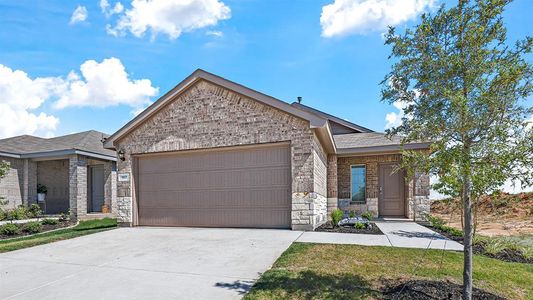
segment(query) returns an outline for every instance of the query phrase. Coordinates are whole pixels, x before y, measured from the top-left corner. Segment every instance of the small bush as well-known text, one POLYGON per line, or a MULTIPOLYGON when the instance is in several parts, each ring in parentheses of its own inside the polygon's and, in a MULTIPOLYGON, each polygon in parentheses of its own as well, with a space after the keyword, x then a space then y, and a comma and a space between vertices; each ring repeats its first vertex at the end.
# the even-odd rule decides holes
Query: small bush
POLYGON ((445 221, 442 219, 438 217, 430 215, 428 215, 427 218, 431 225, 432 226, 439 229, 444 226, 445 226, 445 221))
POLYGON ((117 225, 117 220, 115 219, 109 218, 105 218, 103 219, 90 220, 84 221, 80 221, 80 222, 74 229, 78 231, 89 230, 93 229, 106 228, 116 227, 117 225))
POLYGON ((34 222, 29 222, 22 225, 22 229, 24 232, 31 233, 31 234, 38 233, 42 231, 42 223, 37 221, 32 221, 34 222))
POLYGON ((369 221, 371 221, 373 218, 373 214, 369 211, 367 211, 363 213, 362 212, 361 217, 369 221))
POLYGON ((355 229, 357 229, 361 230, 366 228, 366 224, 361 222, 356 222, 354 225, 355 229))
POLYGON ((333 225, 334 226, 338 226, 338 223, 342 220, 343 216, 344 215, 342 210, 338 209, 334 209, 331 213, 331 217, 333 225))
POLYGON ((57 225, 59 222, 59 220, 55 219, 46 218, 42 220, 42 224, 45 225, 57 225))
POLYGON ((34 203, 27 209, 27 217, 34 218, 40 217, 42 213, 42 211, 39 205, 34 203))
POLYGON ((15 235, 19 233, 20 231, 19 225, 18 227, 17 224, 11 223, 7 223, 5 224, 0 226, 0 234, 7 235, 15 235))
POLYGON ((7 215, 5 211, 1 208, 0 209, 0 221, 2 221, 6 219, 7 217, 7 215))
POLYGON ((349 214, 349 218, 354 218, 355 216, 355 212, 354 211, 350 211, 349 214))
POLYGON ((66 222, 70 220, 70 214, 68 213, 61 213, 59 219, 60 222, 66 222))

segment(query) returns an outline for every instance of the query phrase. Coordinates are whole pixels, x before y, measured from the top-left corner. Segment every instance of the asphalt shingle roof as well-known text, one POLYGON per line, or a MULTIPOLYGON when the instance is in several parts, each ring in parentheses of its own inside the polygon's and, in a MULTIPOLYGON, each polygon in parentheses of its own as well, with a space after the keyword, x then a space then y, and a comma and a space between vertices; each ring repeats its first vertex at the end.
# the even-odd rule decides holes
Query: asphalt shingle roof
POLYGON ((5 152, 15 154, 27 154, 45 152, 49 152, 67 150, 79 150, 110 156, 115 156, 115 151, 103 148, 102 138, 108 137, 108 135, 97 131, 93 130, 67 135, 51 138, 43 138, 27 135, 13 137, 0 140, 0 152, 5 152))
POLYGON ((394 136, 390 140, 384 133, 374 132, 368 133, 358 133, 348 134, 334 135, 333 137, 337 148, 340 149, 357 148, 374 147, 381 146, 400 145, 401 141, 401 137, 394 136))

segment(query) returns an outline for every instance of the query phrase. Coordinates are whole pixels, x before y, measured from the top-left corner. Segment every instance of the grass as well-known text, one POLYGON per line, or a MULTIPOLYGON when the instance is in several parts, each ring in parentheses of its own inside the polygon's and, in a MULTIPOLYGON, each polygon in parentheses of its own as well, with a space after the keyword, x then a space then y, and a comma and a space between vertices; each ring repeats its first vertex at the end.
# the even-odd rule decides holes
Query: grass
MULTIPOLYGON (((391 282, 397 283, 413 279, 436 280, 447 280, 460 284, 462 280, 463 253, 436 250, 412 249, 385 247, 374 247, 351 245, 317 244, 293 243, 275 263, 271 270, 265 272, 244 299, 351 299, 380 298, 382 287, 391 282)), ((474 286, 511 299, 533 299, 533 287, 530 282, 533 277, 533 265, 505 262, 475 254, 474 261, 474 286)))
POLYGON ((105 218, 105 219, 82 221, 76 226, 72 228, 62 229, 49 232, 7 240, 0 240, 0 253, 17 250, 62 240, 69 239, 90 234, 91 234, 116 228, 117 224, 116 219, 105 218))

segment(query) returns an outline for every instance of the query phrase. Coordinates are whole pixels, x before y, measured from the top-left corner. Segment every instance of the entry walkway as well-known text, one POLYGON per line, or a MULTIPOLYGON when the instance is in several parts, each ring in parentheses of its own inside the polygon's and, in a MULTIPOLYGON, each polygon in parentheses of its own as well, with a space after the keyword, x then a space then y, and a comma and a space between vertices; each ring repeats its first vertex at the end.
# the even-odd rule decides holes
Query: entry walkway
POLYGON ((376 224, 385 235, 354 234, 344 233, 314 232, 304 232, 297 240, 297 242, 318 243, 353 244, 371 246, 386 246, 410 248, 420 248, 441 249, 455 251, 463 251, 463 245, 447 238, 423 226, 411 221, 375 221, 376 224))

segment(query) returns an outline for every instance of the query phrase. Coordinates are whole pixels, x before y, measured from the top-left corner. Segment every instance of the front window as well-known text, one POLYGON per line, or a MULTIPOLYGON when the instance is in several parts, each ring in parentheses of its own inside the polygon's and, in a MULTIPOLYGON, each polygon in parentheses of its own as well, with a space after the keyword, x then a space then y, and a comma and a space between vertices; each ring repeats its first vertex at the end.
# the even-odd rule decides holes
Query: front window
POLYGON ((365 194, 366 192, 366 166, 351 166, 351 201, 356 202, 365 202, 366 198, 365 194))

